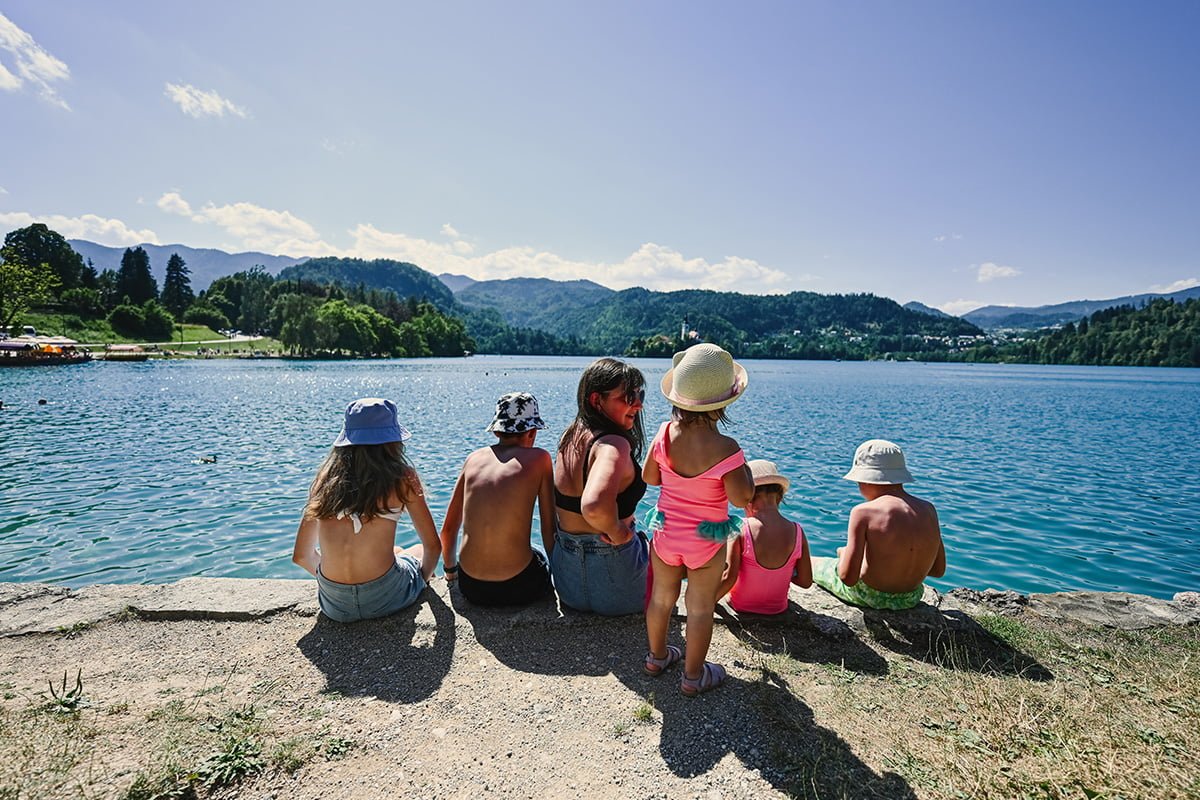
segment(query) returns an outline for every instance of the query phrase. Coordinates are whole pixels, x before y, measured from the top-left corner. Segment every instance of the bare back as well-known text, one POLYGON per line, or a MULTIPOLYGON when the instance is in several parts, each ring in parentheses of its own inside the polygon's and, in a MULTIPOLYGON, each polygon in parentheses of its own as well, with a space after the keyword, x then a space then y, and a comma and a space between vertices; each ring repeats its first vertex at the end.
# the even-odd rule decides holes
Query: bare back
POLYGON ((945 553, 936 510, 933 505, 900 489, 894 492, 884 493, 857 506, 851 513, 849 537, 844 560, 852 564, 855 559, 856 540, 862 543, 860 578, 873 588, 885 592, 906 592, 916 588, 928 575, 939 576, 945 572, 945 553))
MULTIPOLYGON (((395 561, 394 551, 397 521, 379 516, 361 520, 361 531, 355 532, 353 522, 349 517, 308 520, 314 527, 321 551, 320 566, 322 576, 334 582, 348 584, 362 584, 380 577, 387 572, 395 561)), ((397 492, 388 497, 388 508, 396 512, 404 508, 404 503, 397 492)))
POLYGON ((530 542, 534 504, 540 500, 544 526, 548 508, 552 514, 552 464, 550 454, 539 448, 504 444, 478 449, 467 458, 460 478, 462 482, 463 536, 458 558, 466 572, 480 580, 504 580, 517 574, 527 566, 532 556, 530 542))

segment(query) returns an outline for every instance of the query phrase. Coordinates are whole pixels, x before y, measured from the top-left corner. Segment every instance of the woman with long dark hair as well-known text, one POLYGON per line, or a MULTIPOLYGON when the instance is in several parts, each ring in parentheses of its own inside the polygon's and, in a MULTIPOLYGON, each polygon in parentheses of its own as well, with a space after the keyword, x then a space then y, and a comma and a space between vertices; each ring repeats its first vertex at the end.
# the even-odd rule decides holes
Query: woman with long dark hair
POLYGON ((561 603, 574 609, 608 615, 636 614, 644 609, 649 558, 647 537, 633 527, 636 509, 646 490, 639 463, 645 443, 641 414, 645 395, 645 379, 639 369, 613 358, 601 358, 587 367, 580 379, 577 395, 577 415, 561 437, 555 461, 555 496, 559 525, 551 558, 551 570, 561 603))

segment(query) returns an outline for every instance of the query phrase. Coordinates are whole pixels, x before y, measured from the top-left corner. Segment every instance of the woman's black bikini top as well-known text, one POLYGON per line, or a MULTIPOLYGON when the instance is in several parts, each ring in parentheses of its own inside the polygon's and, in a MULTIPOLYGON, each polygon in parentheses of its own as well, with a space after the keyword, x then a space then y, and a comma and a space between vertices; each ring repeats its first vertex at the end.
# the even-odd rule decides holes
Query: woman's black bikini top
MULTIPOLYGON (((635 476, 631 484, 618 494, 616 498, 618 519, 626 519, 634 514, 639 503, 647 491, 647 485, 642 477, 641 467, 631 455, 631 461, 633 465, 635 476)), ((555 487, 555 504, 558 508, 578 514, 582 514, 581 505, 582 497, 563 494, 555 487)), ((587 446, 584 455, 582 479, 586 487, 591 448, 596 442, 598 437, 593 437, 587 446)))

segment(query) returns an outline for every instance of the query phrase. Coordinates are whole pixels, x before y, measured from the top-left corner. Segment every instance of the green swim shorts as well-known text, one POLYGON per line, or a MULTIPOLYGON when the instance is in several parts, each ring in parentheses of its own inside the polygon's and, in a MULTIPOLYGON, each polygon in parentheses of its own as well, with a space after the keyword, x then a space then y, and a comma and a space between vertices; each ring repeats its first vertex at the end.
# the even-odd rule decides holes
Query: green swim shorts
POLYGON ((838 571, 838 559, 826 557, 811 558, 813 581, 843 601, 854 605, 876 609, 898 610, 911 608, 921 601, 924 591, 923 583, 907 593, 892 593, 876 590, 861 581, 852 586, 846 585, 840 578, 838 571))

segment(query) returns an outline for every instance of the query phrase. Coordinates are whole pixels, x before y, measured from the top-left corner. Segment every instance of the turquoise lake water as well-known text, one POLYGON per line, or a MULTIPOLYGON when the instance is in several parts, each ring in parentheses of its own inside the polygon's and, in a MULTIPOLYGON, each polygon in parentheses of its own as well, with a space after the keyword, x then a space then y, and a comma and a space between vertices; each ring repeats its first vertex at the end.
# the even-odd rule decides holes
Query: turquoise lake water
MULTIPOLYGON (((408 360, 317 363, 264 360, 161 361, 138 364, 107 363, 3 370, 0 381, 0 581, 51 581, 73 586, 102 582, 160 582, 189 576, 304 577, 290 561, 294 533, 309 481, 339 430, 344 404, 359 396, 392 397, 413 434, 408 453, 427 484, 429 502, 439 525, 462 459, 492 439, 484 431, 498 395, 515 389, 535 392, 549 426, 538 441, 550 451, 572 414, 577 376, 590 359, 479 356, 458 360, 408 360)), ((938 505, 948 552, 948 574, 932 585, 1043 591, 1075 589, 1125 590, 1169 598, 1175 591, 1200 589, 1198 497, 1200 460, 1200 370, 887 363, 747 361, 750 390, 731 410, 733 434, 749 456, 773 459, 793 481, 786 512, 806 528, 814 554, 829 555, 844 541, 846 518, 859 497, 855 485, 841 479, 860 440, 890 438, 905 447, 916 482, 909 488, 938 505)), ((649 385, 645 423, 650 437, 669 412, 656 387, 669 361, 641 360, 649 385)), ((417 541, 409 525, 401 522, 401 544, 417 541)), ((657 497, 652 487, 642 511, 657 497)))

